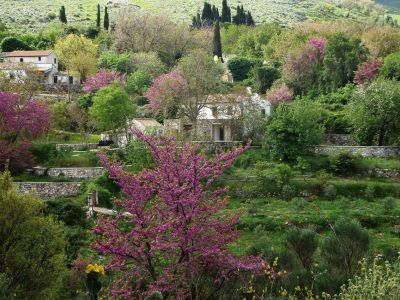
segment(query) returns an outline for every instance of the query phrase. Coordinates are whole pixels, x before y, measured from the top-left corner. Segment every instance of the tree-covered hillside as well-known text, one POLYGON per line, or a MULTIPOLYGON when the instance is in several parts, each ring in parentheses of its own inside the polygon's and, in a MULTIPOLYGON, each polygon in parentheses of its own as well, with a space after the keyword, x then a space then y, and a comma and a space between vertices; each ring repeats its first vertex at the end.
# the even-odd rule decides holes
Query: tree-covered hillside
MULTIPOLYGON (((36 0, 32 1, 26 0, 4 0, 0 12, 0 19, 10 27, 17 27, 21 31, 36 31, 57 19, 60 7, 65 6, 69 23, 88 23, 96 18, 96 9, 99 1, 102 6, 107 5, 112 15, 122 7, 130 6, 147 9, 159 12, 164 11, 176 21, 190 21, 191 17, 201 10, 204 0, 196 0, 178 1, 172 0, 112 0, 108 1, 86 0, 36 0)), ((385 13, 383 7, 375 5, 375 1, 369 0, 263 0, 233 0, 228 2, 234 11, 238 5, 243 5, 251 11, 256 22, 275 21, 285 25, 308 19, 333 19, 342 18, 359 20, 368 19, 375 20, 380 18, 385 13)), ((397 0, 379 0, 378 2, 390 8, 394 8, 400 5, 397 0)), ((211 0, 210 3, 220 6, 222 1, 216 0, 211 0)))

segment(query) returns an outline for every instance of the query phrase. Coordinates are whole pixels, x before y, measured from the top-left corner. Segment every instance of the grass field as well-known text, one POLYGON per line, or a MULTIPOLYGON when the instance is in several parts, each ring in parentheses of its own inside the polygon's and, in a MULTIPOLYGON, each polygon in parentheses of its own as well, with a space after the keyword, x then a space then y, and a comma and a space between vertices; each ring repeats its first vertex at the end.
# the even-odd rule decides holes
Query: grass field
MULTIPOLYGON (((183 1, 169 0, 113 0, 109 1, 101 0, 29 0, 1 0, 0 18, 10 27, 14 28, 18 31, 36 31, 52 23, 58 23, 58 14, 60 6, 65 5, 69 24, 94 24, 97 4, 99 1, 102 6, 107 2, 112 17, 122 7, 128 5, 162 13, 177 21, 189 22, 191 17, 201 10, 204 0, 187 0, 183 1)), ((275 21, 285 25, 308 19, 328 19, 337 18, 362 19, 370 15, 362 7, 350 10, 340 7, 341 0, 231 0, 227 1, 233 9, 233 15, 236 6, 243 4, 246 9, 251 11, 256 22, 275 21)), ((400 1, 394 0, 380 0, 381 4, 386 4, 388 8, 400 8, 400 1)), ((208 0, 209 3, 221 6, 221 0, 208 0)))

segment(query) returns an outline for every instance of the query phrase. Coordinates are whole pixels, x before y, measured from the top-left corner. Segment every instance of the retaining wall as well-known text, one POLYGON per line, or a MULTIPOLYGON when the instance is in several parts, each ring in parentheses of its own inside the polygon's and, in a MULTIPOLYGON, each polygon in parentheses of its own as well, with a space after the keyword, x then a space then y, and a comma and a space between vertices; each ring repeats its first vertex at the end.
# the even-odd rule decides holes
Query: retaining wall
POLYGON ((52 177, 56 177, 63 176, 71 178, 89 179, 94 177, 103 175, 105 173, 105 169, 102 167, 90 167, 68 168, 48 168, 34 167, 33 170, 34 174, 39 176, 46 175, 52 177))
POLYGON ((14 184, 21 193, 35 194, 42 198, 63 197, 69 197, 78 195, 80 192, 82 187, 82 183, 78 182, 15 182, 14 184))
POLYGON ((93 144, 87 143, 89 144, 56 144, 56 150, 59 151, 63 149, 69 149, 75 151, 77 151, 89 149, 89 150, 98 148, 98 144, 93 144))
POLYGON ((348 151, 354 154, 360 155, 364 157, 391 157, 400 156, 400 147, 378 146, 323 146, 314 146, 314 154, 325 155, 336 153, 342 151, 348 151))

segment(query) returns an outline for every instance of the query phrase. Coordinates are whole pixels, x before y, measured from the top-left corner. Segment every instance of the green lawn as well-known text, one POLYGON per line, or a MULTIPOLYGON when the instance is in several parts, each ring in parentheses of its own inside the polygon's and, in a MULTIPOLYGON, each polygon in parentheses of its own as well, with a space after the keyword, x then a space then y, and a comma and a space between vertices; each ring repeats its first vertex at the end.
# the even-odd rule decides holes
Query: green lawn
POLYGON ((90 134, 88 139, 86 140, 78 133, 59 131, 53 131, 36 141, 34 142, 43 143, 47 143, 68 144, 93 143, 98 143, 100 139, 100 135, 94 134, 90 134))

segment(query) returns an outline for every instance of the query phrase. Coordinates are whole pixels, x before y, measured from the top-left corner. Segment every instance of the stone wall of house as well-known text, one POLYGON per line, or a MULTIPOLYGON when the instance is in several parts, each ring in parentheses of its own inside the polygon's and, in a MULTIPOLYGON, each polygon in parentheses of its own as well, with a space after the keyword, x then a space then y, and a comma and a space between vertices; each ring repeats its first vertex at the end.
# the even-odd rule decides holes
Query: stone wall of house
POLYGON ((78 182, 15 182, 14 184, 21 193, 35 194, 42 198, 65 197, 70 197, 78 195, 81 191, 82 183, 78 182))
POLYGON ((400 156, 400 147, 378 146, 324 146, 314 146, 314 153, 320 155, 326 155, 336 153, 342 151, 348 151, 354 154, 360 155, 364 157, 391 157, 400 156))
POLYGON ((84 144, 80 143, 82 144, 56 144, 56 147, 57 151, 61 151, 63 149, 67 149, 75 151, 85 150, 89 149, 89 150, 98 148, 98 144, 94 144, 88 143, 89 144, 84 144))
POLYGON ((354 140, 352 136, 347 134, 330 134, 325 136, 325 141, 328 145, 329 144, 337 146, 357 146, 357 144, 354 140))
POLYGON ((39 176, 46 175, 52 177, 56 177, 63 176, 71 178, 89 179, 94 177, 103 175, 105 173, 105 169, 102 167, 93 167, 71 168, 48 168, 34 167, 33 170, 34 174, 39 176))
POLYGON ((222 142, 216 141, 194 141, 193 143, 199 144, 201 148, 203 148, 207 150, 207 151, 211 151, 214 152, 214 151, 218 152, 220 151, 229 149, 233 147, 242 145, 242 142, 240 141, 220 141, 222 142))

